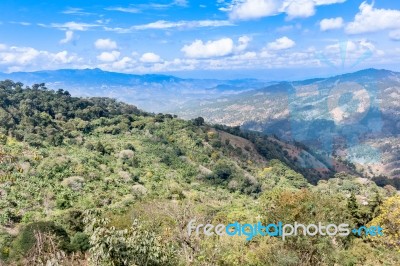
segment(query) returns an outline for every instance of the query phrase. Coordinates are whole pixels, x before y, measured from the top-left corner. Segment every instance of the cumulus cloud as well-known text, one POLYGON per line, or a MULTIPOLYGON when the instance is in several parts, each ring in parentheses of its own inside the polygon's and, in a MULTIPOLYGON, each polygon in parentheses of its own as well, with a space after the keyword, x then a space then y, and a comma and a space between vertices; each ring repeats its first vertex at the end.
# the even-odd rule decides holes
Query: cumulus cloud
POLYGON ((227 55, 233 52, 234 46, 232 39, 228 38, 223 38, 218 40, 212 41, 208 41, 205 43, 201 40, 196 40, 189 45, 185 45, 180 51, 184 52, 186 57, 193 58, 203 58, 223 56, 227 55))
POLYGON ((238 40, 238 44, 235 49, 235 50, 239 52, 245 50, 250 42, 251 40, 251 38, 247 36, 241 36, 241 38, 240 36, 238 40))
POLYGON ((57 53, 51 56, 53 57, 55 62, 58 62, 64 64, 70 63, 74 61, 77 57, 75 56, 71 56, 67 51, 64 51, 57 53))
POLYGON ((345 29, 347 33, 352 34, 356 34, 368 32, 372 32, 389 29, 395 29, 400 28, 400 10, 382 9, 374 8, 373 4, 368 4, 367 2, 363 2, 359 7, 359 13, 357 13, 353 21, 348 24, 345 29))
POLYGON ((149 53, 145 53, 141 56, 140 61, 144 63, 156 63, 161 61, 161 60, 160 56, 154 53, 148 52, 149 53))
POLYGON ((102 52, 99 56, 98 54, 97 59, 103 62, 112 62, 116 61, 119 57, 120 56, 120 52, 118 51, 113 51, 109 52, 102 52))
POLYGON ((291 48, 295 46, 295 42, 287 37, 285 36, 280 38, 279 38, 274 41, 267 44, 267 48, 271 50, 283 50, 291 48))
POLYGON ((65 38, 61 40, 60 39, 60 44, 64 44, 68 43, 72 41, 74 37, 74 32, 72 31, 66 31, 65 34, 65 38))
POLYGON ((238 38, 236 46, 231 38, 224 38, 217 40, 212 40, 205 42, 201 40, 196 40, 190 44, 184 46, 181 50, 185 55, 186 57, 191 58, 204 58, 219 57, 228 55, 234 53, 239 53, 247 49, 249 42, 250 44, 251 38, 245 35, 238 38))
POLYGON ((325 31, 329 30, 342 28, 344 23, 343 20, 343 18, 339 17, 336 18, 324 19, 320 21, 320 29, 321 31, 325 31))
POLYGON ((75 63, 80 62, 81 58, 80 58, 74 54, 72 54, 67 51, 63 51, 56 53, 52 53, 47 51, 39 50, 29 47, 23 47, 0 45, 0 65, 5 66, 9 69, 23 69, 27 70, 42 69, 52 69, 57 68, 75 63))
POLYGON ((133 63, 136 62, 129 57, 123 57, 122 59, 113 63, 112 66, 113 69, 122 70, 126 69, 127 68, 133 63))
POLYGON ((299 0, 295 1, 286 1, 286 4, 283 9, 286 13, 287 14, 289 19, 300 17, 298 18, 305 18, 313 16, 315 13, 315 7, 316 3, 312 0, 299 0))
POLYGON ((297 1, 289 0, 233 0, 228 6, 220 9, 220 10, 228 12, 230 19, 235 20, 245 20, 256 19, 264 17, 272 16, 281 13, 286 13, 289 19, 300 17, 309 17, 314 15, 316 6, 324 5, 328 5, 345 2, 347 0, 295 0, 297 1))
POLYGON ((112 50, 117 48, 117 44, 116 42, 111 40, 112 39, 98 39, 94 44, 97 49, 102 50, 112 50))
POLYGON ((234 2, 230 8, 228 8, 229 12, 229 17, 232 19, 246 20, 251 19, 255 19, 267 16, 271 16, 277 14, 279 7, 279 3, 275 0, 245 0, 247 1, 234 2))

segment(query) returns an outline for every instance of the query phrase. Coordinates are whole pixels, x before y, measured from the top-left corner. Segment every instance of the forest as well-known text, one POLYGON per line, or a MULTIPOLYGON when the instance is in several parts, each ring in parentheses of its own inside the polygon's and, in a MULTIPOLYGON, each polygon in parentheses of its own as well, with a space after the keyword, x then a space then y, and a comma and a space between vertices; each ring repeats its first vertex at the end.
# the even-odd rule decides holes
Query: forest
POLYGON ((354 172, 335 172, 331 168, 328 177, 322 178, 316 173, 300 169, 284 151, 279 141, 237 128, 210 125, 201 117, 191 120, 184 120, 170 114, 153 114, 110 98, 73 98, 67 90, 50 90, 43 84, 26 85, 6 79, 0 82, 0 265, 94 265, 98 266, 147 265, 390 265, 400 265, 400 194, 390 183, 377 185, 374 181, 354 172), (290 237, 283 241, 278 237, 257 236, 248 242, 245 236, 220 236, 188 235, 186 226, 193 218, 199 223, 273 223, 279 221, 290 223, 346 223, 353 227, 378 225, 383 228, 384 236, 302 236, 290 237))

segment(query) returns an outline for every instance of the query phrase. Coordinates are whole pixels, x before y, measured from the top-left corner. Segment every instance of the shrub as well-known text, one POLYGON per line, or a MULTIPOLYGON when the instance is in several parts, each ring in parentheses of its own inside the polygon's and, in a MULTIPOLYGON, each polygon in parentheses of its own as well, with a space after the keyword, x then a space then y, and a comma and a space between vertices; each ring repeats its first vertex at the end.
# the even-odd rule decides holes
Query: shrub
POLYGON ((99 218, 87 217, 91 220, 91 224, 88 228, 91 235, 90 240, 91 247, 89 251, 90 253, 90 262, 96 265, 117 265, 121 266, 126 265, 177 265, 174 263, 173 250, 171 246, 162 242, 160 237, 157 236, 152 232, 146 230, 135 220, 131 228, 122 230, 118 230, 114 227, 108 227, 108 220, 99 218))
POLYGON ((227 180, 232 176, 233 172, 232 168, 228 163, 221 161, 219 161, 215 166, 213 170, 213 171, 217 178, 221 179, 222 180, 227 180))
POLYGON ((42 221, 40 222, 36 222, 29 224, 22 229, 17 238, 13 241, 11 250, 10 257, 18 258, 25 255, 32 249, 36 242, 35 233, 38 232, 46 234, 50 234, 56 236, 60 243, 60 248, 63 250, 69 250, 69 238, 67 232, 61 227, 52 222, 46 222, 42 221))
POLYGON ((89 237, 84 233, 80 232, 77 232, 71 239, 71 243, 70 247, 72 251, 80 251, 84 252, 88 250, 90 247, 89 237))
POLYGON ((75 191, 78 191, 82 189, 84 181, 85 181, 83 177, 77 176, 72 176, 67 178, 66 178, 62 181, 62 185, 66 186, 70 188, 75 191))

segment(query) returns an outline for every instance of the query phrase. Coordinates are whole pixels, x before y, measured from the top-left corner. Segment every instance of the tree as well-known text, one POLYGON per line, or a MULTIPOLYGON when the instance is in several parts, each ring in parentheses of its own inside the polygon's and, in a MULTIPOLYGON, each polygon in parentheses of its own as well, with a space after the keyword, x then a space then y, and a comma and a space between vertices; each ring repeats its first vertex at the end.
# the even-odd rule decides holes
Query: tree
POLYGON ((196 126, 200 126, 204 125, 205 120, 204 119, 203 117, 199 117, 194 119, 193 120, 193 124, 196 126))
POLYGON ((379 215, 373 219, 368 224, 368 226, 381 226, 383 229, 383 236, 375 237, 368 237, 372 241, 384 245, 391 248, 395 249, 400 252, 400 195, 396 195, 385 200, 380 208, 379 215))

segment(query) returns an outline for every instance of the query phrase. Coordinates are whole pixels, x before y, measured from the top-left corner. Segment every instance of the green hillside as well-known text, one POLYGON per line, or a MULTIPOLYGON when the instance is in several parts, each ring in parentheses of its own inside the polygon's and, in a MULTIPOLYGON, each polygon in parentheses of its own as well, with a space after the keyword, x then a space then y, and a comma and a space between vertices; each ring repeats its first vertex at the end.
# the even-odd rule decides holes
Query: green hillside
MULTIPOLYGON (((0 83, 0 265, 238 265, 400 265, 399 231, 400 227, 400 198, 395 188, 388 186, 381 188, 367 178, 350 174, 351 168, 342 167, 348 173, 335 173, 335 169, 314 170, 301 168, 294 151, 307 151, 305 147, 233 128, 207 125, 202 118, 186 121, 167 114, 152 114, 140 111, 136 107, 106 98, 77 98, 62 90, 52 91, 40 84, 29 87, 8 80, 0 83), (188 236, 186 225, 195 218, 198 223, 227 224, 237 221, 243 223, 274 223, 278 221, 289 223, 347 223, 354 227, 365 225, 381 225, 386 235, 380 237, 298 236, 285 239, 257 236, 248 242, 245 236, 188 236)), ((311 161, 315 159, 311 153, 306 157, 311 161)))

